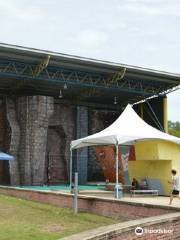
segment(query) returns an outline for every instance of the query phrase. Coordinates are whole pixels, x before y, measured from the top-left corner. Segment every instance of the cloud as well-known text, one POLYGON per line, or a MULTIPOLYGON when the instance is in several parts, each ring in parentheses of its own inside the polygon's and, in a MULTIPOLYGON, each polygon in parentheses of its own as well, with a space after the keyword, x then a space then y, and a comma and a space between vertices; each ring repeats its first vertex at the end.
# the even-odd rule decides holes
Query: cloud
POLYGON ((129 0, 130 1, 125 0, 127 1, 122 1, 122 3, 118 5, 118 9, 121 11, 125 11, 131 13, 136 13, 144 15, 155 16, 176 16, 180 17, 180 11, 179 13, 180 7, 180 2, 171 0, 173 1, 162 0, 164 1, 150 0, 143 1, 129 0), (172 3, 174 2, 175 4, 172 3))
POLYGON ((76 41, 81 45, 85 46, 86 47, 99 47, 103 45, 101 44, 106 44, 108 40, 108 35, 104 32, 99 31, 91 29, 87 29, 87 30, 82 31, 78 33, 76 37, 76 41))
MULTIPOLYGON (((124 0, 90 0, 60 0, 38 0, 34 1, 26 0, 0 0, 0 42, 4 42, 32 47, 45 49, 88 57, 118 62, 122 63, 172 72, 180 73, 179 63, 180 61, 180 33, 179 29, 180 21, 180 0, 124 0)), ((178 109, 179 95, 175 95, 175 98, 170 97, 170 102, 169 109, 177 109, 170 112, 170 118, 178 117, 178 109)))
POLYGON ((174 121, 180 121, 180 113, 179 109, 180 101, 180 90, 176 90, 178 91, 172 93, 168 95, 168 112, 169 120, 176 122, 174 121))

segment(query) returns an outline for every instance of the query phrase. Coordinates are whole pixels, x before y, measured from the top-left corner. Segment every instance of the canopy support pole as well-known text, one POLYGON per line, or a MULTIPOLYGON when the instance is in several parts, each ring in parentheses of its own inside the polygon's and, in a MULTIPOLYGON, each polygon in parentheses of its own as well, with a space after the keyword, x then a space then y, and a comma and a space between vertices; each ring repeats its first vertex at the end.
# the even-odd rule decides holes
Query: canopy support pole
POLYGON ((119 150, 118 152, 119 148, 118 150, 118 143, 116 143, 116 160, 115 158, 116 162, 116 165, 115 163, 116 167, 116 177, 115 192, 115 198, 119 198, 119 186, 120 188, 119 183, 119 179, 118 174, 119 176, 119 167, 118 154, 119 150))
POLYGON ((70 176, 69 174, 70 185, 69 186, 71 192, 72 186, 72 149, 70 145, 70 176))

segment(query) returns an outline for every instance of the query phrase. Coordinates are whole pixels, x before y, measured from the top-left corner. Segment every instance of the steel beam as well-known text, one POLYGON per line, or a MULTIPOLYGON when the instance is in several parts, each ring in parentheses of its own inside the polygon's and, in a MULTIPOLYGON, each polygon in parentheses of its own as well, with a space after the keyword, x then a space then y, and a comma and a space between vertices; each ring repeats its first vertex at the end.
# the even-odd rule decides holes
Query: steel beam
POLYGON ((117 92, 128 92, 142 95, 149 96, 159 93, 166 89, 165 86, 153 84, 153 82, 149 82, 141 80, 135 80, 127 78, 125 74, 126 70, 125 69, 115 74, 113 78, 107 74, 97 73, 93 72, 89 72, 72 69, 66 69, 54 67, 47 66, 49 61, 49 56, 38 65, 32 63, 18 62, 19 61, 1 60, 0 63, 0 77, 16 78, 17 80, 22 79, 30 81, 34 84, 35 83, 44 81, 44 83, 48 82, 48 83, 56 85, 61 85, 65 83, 69 85, 80 87, 85 87, 97 89, 111 90, 117 92))
POLYGON ((35 78, 36 77, 39 76, 39 75, 43 70, 47 68, 48 64, 49 64, 50 56, 48 55, 49 56, 45 56, 47 57, 43 59, 36 67, 33 74, 35 78))

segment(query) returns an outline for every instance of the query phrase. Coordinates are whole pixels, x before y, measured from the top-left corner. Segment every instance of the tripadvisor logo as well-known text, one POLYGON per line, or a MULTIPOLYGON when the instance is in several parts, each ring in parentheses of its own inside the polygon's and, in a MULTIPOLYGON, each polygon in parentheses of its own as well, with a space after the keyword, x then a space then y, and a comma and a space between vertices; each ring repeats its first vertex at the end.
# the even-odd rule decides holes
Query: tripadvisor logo
POLYGON ((144 231, 143 232, 143 228, 139 227, 136 227, 135 230, 135 234, 138 235, 142 235, 144 231))

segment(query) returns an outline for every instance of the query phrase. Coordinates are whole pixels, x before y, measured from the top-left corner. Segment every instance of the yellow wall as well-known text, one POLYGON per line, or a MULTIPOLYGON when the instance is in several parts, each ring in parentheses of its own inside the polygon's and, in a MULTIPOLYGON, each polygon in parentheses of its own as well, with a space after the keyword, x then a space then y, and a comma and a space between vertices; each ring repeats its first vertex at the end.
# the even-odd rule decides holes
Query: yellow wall
POLYGON ((145 177, 147 178, 154 179, 159 179, 163 187, 164 191, 166 195, 169 195, 170 191, 170 186, 168 183, 169 180, 171 180, 171 174, 170 172, 172 167, 171 165, 171 161, 164 161, 166 160, 158 161, 150 161, 144 160, 146 161, 140 160, 142 161, 129 161, 129 175, 132 182, 132 178, 134 177, 138 180, 145 177))
POLYGON ((158 140, 160 141, 151 141, 139 142, 135 144, 136 161, 129 161, 129 172, 131 180, 134 177, 140 180, 140 179, 144 177, 161 179, 160 180, 162 185, 163 185, 165 192, 165 194, 169 194, 170 189, 170 185, 168 185, 167 181, 171 179, 171 169, 176 169, 179 176, 180 176, 180 146, 174 143, 158 140))
POLYGON ((170 160, 174 161, 172 163, 173 166, 175 162, 178 162, 178 168, 180 168, 180 145, 174 143, 163 141, 159 141, 157 142, 158 150, 158 159, 170 160))
POLYGON ((165 141, 160 141, 151 141, 139 142, 135 144, 135 148, 136 158, 138 160, 167 160, 178 161, 179 164, 178 165, 180 168, 180 145, 173 143, 165 141))
MULTIPOLYGON (((170 185, 166 182, 171 179, 171 169, 175 169, 180 177, 180 145, 173 143, 165 141, 154 141, 149 141, 139 142, 135 144, 136 161, 129 161, 129 174, 132 181, 133 176, 139 180, 144 177, 152 178, 156 178, 160 180, 165 192, 168 196, 170 192, 170 185)), ((166 133, 168 131, 167 108, 167 99, 165 96, 163 99, 163 125, 166 133)), ((140 114, 143 119, 143 105, 141 105, 140 114)))
POLYGON ((135 149, 136 159, 139 160, 157 160, 158 158, 158 148, 157 141, 155 144, 155 141, 147 141, 143 142, 139 142, 135 144, 135 149))

